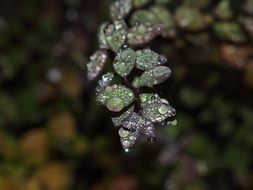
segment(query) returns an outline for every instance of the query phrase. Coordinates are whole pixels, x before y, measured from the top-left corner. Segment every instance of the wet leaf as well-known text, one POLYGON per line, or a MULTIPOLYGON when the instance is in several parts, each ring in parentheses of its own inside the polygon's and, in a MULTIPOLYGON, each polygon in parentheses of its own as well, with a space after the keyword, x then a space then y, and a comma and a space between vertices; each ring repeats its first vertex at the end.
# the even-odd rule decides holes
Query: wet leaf
POLYGON ((121 131, 119 131, 119 134, 121 138, 122 145, 125 150, 131 148, 129 147, 133 146, 139 135, 144 135, 148 137, 148 139, 153 138, 155 138, 155 134, 154 127, 153 123, 149 120, 145 118, 144 118, 139 114, 134 112, 122 122, 122 126, 125 128, 121 128, 121 131))
POLYGON ((109 24, 105 29, 105 38, 108 45, 110 49, 116 52, 125 44, 127 32, 127 27, 124 21, 122 20, 117 20, 116 22, 115 20, 113 24, 109 24))
POLYGON ((106 27, 110 24, 107 22, 102 24, 101 24, 100 28, 99 26, 98 34, 99 48, 104 49, 109 49, 109 48, 107 44, 105 33, 105 31, 106 27))
POLYGON ((136 67, 139 69, 144 70, 148 70, 152 69, 157 66, 163 64, 167 61, 166 57, 155 52, 149 49, 145 49, 141 50, 137 50, 136 53, 137 57, 136 62, 136 67))
POLYGON ((108 58, 108 55, 106 50, 97 50, 90 58, 90 60, 87 64, 87 76, 88 80, 94 80, 102 71, 108 58))
POLYGON ((159 84, 165 81, 169 78, 171 74, 171 70, 168 67, 164 66, 158 66, 153 69, 148 71, 143 72, 143 73, 140 77, 136 77, 133 82, 133 86, 137 87, 142 87, 144 86, 151 87, 155 85, 159 84))
POLYGON ((170 106, 167 100, 161 98, 156 94, 142 94, 140 95, 141 101, 142 112, 141 110, 142 116, 148 119, 154 123, 161 123, 165 121, 169 118, 175 116, 176 113, 174 108, 170 106))
POLYGON ((152 6, 150 10, 155 16, 156 14, 157 20, 163 27, 164 27, 162 32, 162 36, 165 37, 174 37, 176 33, 175 29, 175 25, 171 14, 167 8, 163 6, 152 6))
POLYGON ((135 64, 136 56, 136 55, 135 51, 129 48, 128 48, 118 52, 118 53, 113 64, 114 69, 116 73, 123 77, 127 76, 132 70, 135 64))
POLYGON ((132 4, 132 0, 120 0, 113 2, 110 8, 110 15, 112 20, 119 20, 124 18, 129 14, 132 9, 133 5, 132 4))
POLYGON ((116 84, 112 86, 107 86, 102 92, 98 94, 97 99, 97 101, 101 104, 106 106, 110 111, 117 112, 121 111, 123 108, 131 104, 134 100, 134 96, 133 92, 129 89, 122 85, 116 85, 116 84))
POLYGON ((164 26, 160 24, 156 24, 155 26, 148 24, 139 24, 132 27, 128 30, 127 39, 128 44, 135 46, 139 46, 147 43, 154 39, 157 36, 161 33, 164 28, 164 26))
POLYGON ((132 131, 127 130, 123 128, 120 128, 118 132, 120 137, 121 144, 125 151, 128 152, 130 147, 131 148, 134 145, 139 136, 139 132, 137 131, 132 132, 132 131))

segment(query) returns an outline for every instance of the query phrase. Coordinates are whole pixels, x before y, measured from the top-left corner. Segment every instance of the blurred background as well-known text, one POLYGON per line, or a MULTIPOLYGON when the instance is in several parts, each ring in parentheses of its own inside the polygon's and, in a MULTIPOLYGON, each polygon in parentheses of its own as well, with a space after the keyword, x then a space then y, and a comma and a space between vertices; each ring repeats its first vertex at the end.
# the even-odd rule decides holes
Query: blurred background
MULTIPOLYGON (((0 190, 127 190, 147 189, 166 190, 231 190, 238 189, 253 190, 253 99, 253 0, 238 1, 234 0, 187 0, 173 1, 168 5, 173 13, 184 3, 197 9, 212 19, 212 25, 203 30, 192 32, 191 28, 180 29, 175 37, 167 40, 157 38, 153 45, 168 57, 173 74, 166 84, 157 88, 177 111, 177 126, 158 128, 158 141, 151 145, 144 142, 138 143, 131 152, 125 153, 121 147, 117 131, 112 125, 109 112, 96 104, 94 90, 97 82, 88 82, 85 76, 85 64, 90 56, 97 48, 97 29, 102 22, 109 20, 108 11, 111 0, 21 0, 1 1, 0 2, 0 190), (236 23, 237 29, 219 26, 222 22, 236 23)), ((194 23, 205 17, 192 15, 194 23)))

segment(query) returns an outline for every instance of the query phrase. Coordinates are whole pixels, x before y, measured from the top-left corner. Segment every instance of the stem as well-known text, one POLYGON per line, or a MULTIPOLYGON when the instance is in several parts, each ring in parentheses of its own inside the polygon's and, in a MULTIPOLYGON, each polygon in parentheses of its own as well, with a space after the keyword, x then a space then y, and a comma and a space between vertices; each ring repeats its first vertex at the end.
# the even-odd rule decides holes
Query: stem
POLYGON ((135 104, 136 102, 135 110, 137 113, 141 111, 141 100, 139 94, 139 90, 137 88, 133 87, 133 86, 126 77, 124 77, 124 81, 125 85, 133 91, 135 98, 135 104))

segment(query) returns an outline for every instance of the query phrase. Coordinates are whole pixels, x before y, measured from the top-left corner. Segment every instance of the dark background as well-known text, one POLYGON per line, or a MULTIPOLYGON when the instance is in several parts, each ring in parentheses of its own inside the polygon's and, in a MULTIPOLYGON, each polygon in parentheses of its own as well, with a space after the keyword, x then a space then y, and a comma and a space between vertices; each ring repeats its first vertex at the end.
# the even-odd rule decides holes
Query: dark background
MULTIPOLYGON (((118 135, 110 120, 110 113, 96 103, 94 91, 97 82, 88 82, 85 76, 85 64, 91 55, 97 48, 97 29, 102 22, 109 20, 108 11, 111 0, 46 0, 42 1, 30 0, 1 0, 0 5, 0 190, 66 190, 71 189, 82 190, 86 189, 99 190, 109 189, 124 190, 144 189, 193 190, 214 189, 218 190, 253 189, 252 157, 253 137, 253 100, 253 57, 252 36, 248 36, 247 42, 239 45, 217 39, 213 34, 212 28, 200 32, 209 36, 209 40, 203 42, 196 38, 199 43, 194 44, 186 31, 181 31, 175 39, 166 40, 157 38, 152 45, 166 55, 173 74, 167 83, 154 89, 160 92, 177 111, 177 126, 158 128, 158 141, 151 145, 142 140, 129 153, 125 153, 121 147, 118 135), (228 48, 238 48, 232 54, 228 48)), ((232 22, 237 22, 238 15, 243 14, 239 8, 245 1, 230 1, 235 8, 232 22)), ((213 9, 219 1, 214 1, 204 10, 212 15, 213 9)), ((179 1, 172 6, 174 11, 179 5, 179 1)), ((192 37, 198 34, 190 33, 192 37)))

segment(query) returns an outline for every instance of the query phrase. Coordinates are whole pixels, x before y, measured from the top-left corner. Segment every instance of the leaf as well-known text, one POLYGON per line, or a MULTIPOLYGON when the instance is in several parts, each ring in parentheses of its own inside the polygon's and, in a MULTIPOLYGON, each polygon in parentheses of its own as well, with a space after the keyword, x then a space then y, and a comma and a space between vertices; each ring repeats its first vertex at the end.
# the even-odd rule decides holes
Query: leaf
POLYGON ((216 16, 223 20, 227 20, 232 18, 233 17, 233 13, 230 5, 230 1, 228 0, 221 0, 218 4, 215 10, 215 14, 218 15, 216 16))
POLYGON ((110 7, 110 15, 112 20, 118 20, 123 19, 129 14, 132 9, 133 5, 132 4, 132 0, 119 0, 112 3, 112 5, 110 7))
POLYGON ((143 24, 144 23, 133 26, 129 29, 127 35, 127 40, 128 44, 135 46, 137 46, 145 44, 151 41, 157 36, 160 34, 164 27, 164 26, 160 24, 153 25, 147 24, 149 23, 143 24))
POLYGON ((162 32, 162 36, 165 37, 171 37, 175 36, 176 31, 174 22, 171 14, 167 8, 163 6, 152 6, 150 10, 155 16, 156 14, 157 20, 160 24, 164 26, 164 30, 162 32))
POLYGON ((157 53, 149 49, 145 49, 141 50, 137 50, 136 53, 137 57, 136 62, 136 67, 139 69, 144 70, 148 70, 152 69, 157 66, 165 63, 168 60, 165 57, 165 56, 157 54, 157 53))
POLYGON ((170 106, 167 100, 161 98, 156 94, 141 94, 140 96, 141 100, 141 104, 142 110, 141 112, 144 118, 146 118, 155 123, 161 123, 165 121, 169 118, 175 116, 176 113, 174 108, 170 106))
POLYGON ((118 132, 120 137, 121 144, 125 151, 128 152, 130 147, 132 147, 135 143, 139 136, 139 132, 137 131, 132 132, 132 131, 127 130, 123 128, 120 128, 118 132))
POLYGON ((122 126, 125 128, 121 128, 121 131, 119 131, 119 134, 121 138, 121 143, 124 149, 128 149, 135 144, 135 143, 137 139, 140 135, 145 135, 149 138, 147 139, 153 138, 151 139, 155 138, 155 134, 154 127, 153 123, 149 120, 145 118, 144 118, 139 114, 134 112, 122 122, 122 126))
POLYGON ((146 10, 139 10, 135 11, 132 15, 130 19, 130 23, 132 26, 140 24, 145 24, 154 25, 158 23, 158 20, 156 16, 153 12, 146 10))
POLYGON ((171 74, 171 70, 168 67, 164 66, 158 66, 153 69, 148 71, 143 72, 143 73, 140 77, 136 77, 133 82, 133 86, 137 88, 145 86, 150 87, 151 87, 155 85, 159 84, 163 82, 169 78, 171 74))
POLYGON ((113 66, 116 73, 123 77, 127 76, 132 70, 134 67, 136 58, 136 54, 135 51, 129 48, 128 48, 124 50, 121 51, 123 52, 119 52, 116 57, 113 66))
POLYGON ((198 8, 182 6, 178 8, 176 12, 176 18, 178 26, 182 29, 190 31, 196 31, 201 30, 207 27, 208 25, 208 17, 206 17, 203 15, 201 13, 198 8))
POLYGON ((97 95, 97 101, 101 104, 106 106, 110 111, 117 112, 121 111, 123 108, 131 104, 134 100, 134 95, 132 91, 126 87, 122 85, 118 85, 114 84, 113 86, 107 86, 102 92, 97 95))
POLYGON ((238 23, 232 22, 218 22, 214 24, 214 30, 217 36, 222 40, 227 40, 236 43, 242 43, 246 41, 246 36, 245 36, 241 27, 238 23))
POLYGON ((124 21, 122 20, 117 20, 116 22, 115 20, 113 24, 109 24, 105 29, 105 37, 107 44, 112 51, 116 52, 125 44, 127 32, 127 27, 124 21))
POLYGON ((102 24, 101 25, 99 28, 98 33, 97 37, 98 35, 99 47, 99 48, 104 49, 109 49, 106 39, 105 32, 106 27, 110 24, 107 22, 102 24))
POLYGON ((108 55, 106 50, 98 50, 90 57, 90 61, 87 64, 87 76, 88 80, 94 80, 102 71, 108 58, 108 55))

